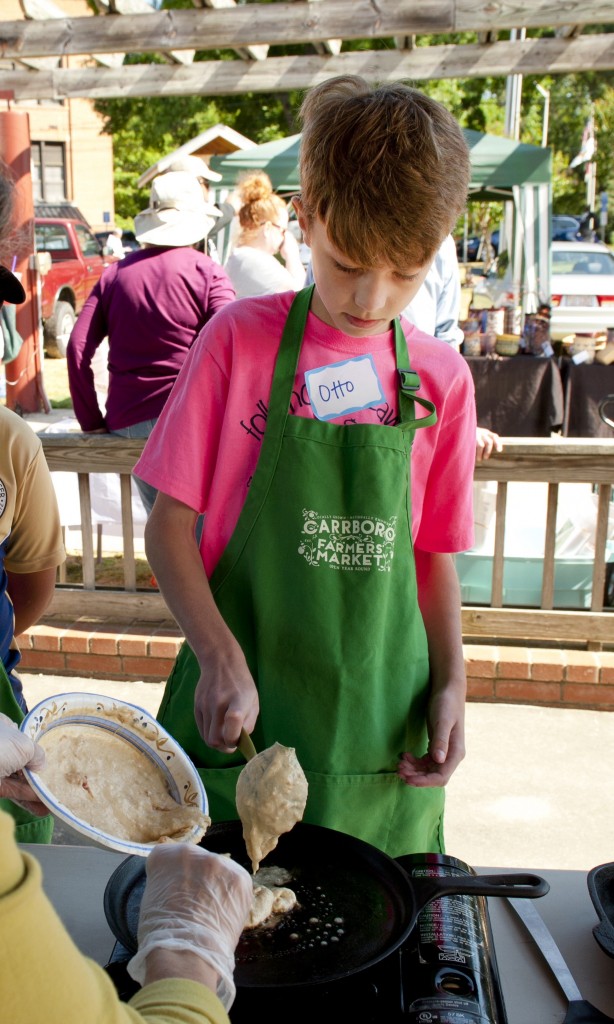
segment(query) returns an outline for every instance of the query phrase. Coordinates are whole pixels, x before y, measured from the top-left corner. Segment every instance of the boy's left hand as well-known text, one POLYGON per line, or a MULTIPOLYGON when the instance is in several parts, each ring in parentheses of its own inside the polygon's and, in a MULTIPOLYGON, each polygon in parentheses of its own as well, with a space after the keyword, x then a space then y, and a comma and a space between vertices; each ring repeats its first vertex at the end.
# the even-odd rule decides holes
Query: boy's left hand
POLYGON ((464 724, 464 701, 460 704, 444 691, 440 695, 434 694, 430 700, 428 714, 429 745, 427 753, 418 758, 410 752, 405 752, 401 756, 397 770, 400 777, 409 785, 417 787, 440 787, 446 785, 465 755, 464 724))
POLYGON ((504 449, 501 440, 498 434, 486 428, 478 427, 476 429, 476 462, 488 460, 493 452, 500 452, 504 449))

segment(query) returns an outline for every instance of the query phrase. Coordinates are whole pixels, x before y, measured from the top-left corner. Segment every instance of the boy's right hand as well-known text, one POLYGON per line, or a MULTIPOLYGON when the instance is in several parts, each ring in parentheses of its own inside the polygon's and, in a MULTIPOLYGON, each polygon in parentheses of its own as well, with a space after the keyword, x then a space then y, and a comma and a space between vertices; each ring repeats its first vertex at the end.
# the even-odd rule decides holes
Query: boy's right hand
POLYGON ((227 657, 208 661, 206 665, 201 665, 201 674, 195 693, 195 720, 201 736, 207 745, 222 752, 231 753, 236 749, 242 727, 249 734, 253 731, 259 712, 258 692, 240 647, 236 643, 236 649, 228 653, 227 657))

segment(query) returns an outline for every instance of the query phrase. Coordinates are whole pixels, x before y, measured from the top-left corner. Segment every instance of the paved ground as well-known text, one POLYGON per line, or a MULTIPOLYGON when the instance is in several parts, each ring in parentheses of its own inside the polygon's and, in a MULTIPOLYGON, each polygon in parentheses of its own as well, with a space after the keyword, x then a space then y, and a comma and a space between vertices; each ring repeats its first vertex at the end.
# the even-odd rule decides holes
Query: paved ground
MULTIPOLYGON (((586 870, 614 859, 614 816, 611 811, 614 780, 614 713, 495 704, 469 704, 467 708, 467 757, 448 786, 446 821, 446 851, 474 866, 520 867, 586 870)), ((139 682, 125 683, 43 675, 23 675, 24 687, 30 707, 52 694, 77 690, 114 695, 156 712, 161 699, 163 684, 139 682)), ((60 823, 54 842, 84 843, 83 837, 60 823)))

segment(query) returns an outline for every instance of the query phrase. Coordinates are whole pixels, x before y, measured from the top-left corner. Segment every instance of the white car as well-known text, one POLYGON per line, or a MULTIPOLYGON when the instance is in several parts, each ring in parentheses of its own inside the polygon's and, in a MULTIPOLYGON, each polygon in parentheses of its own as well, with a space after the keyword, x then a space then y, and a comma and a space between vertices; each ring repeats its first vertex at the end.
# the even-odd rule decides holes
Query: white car
POLYGON ((606 331, 608 327, 614 327, 614 254, 603 242, 552 242, 551 288, 551 337, 556 340, 573 333, 587 334, 606 331))
MULTIPOLYGON (((587 334, 606 331, 608 327, 614 327, 614 255, 606 244, 598 242, 554 241, 551 247, 551 310, 550 335, 553 340, 559 340, 572 333, 587 334)), ((498 257, 488 275, 475 284, 472 303, 476 308, 499 307, 514 304, 511 271, 507 252, 503 252, 498 257)))

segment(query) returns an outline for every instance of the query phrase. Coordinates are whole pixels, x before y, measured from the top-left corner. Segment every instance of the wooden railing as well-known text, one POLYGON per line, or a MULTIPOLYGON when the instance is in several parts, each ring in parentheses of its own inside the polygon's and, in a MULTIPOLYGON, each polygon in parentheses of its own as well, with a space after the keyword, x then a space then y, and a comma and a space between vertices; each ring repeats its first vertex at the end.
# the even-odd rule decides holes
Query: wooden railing
MULTIPOLYGON (((604 607, 607 533, 614 480, 614 440, 588 439, 548 439, 506 438, 503 451, 475 467, 475 481, 497 481, 496 516, 490 604, 463 607, 463 630, 466 637, 506 638, 527 642, 554 639, 598 648, 614 642, 614 608, 604 607), (548 484, 548 499, 540 608, 503 608, 504 546, 508 484, 522 481, 548 484), (586 483, 595 486, 599 498, 595 532, 593 578, 590 608, 571 612, 553 609, 555 565, 555 535, 559 488, 561 483, 586 483)), ((83 567, 83 586, 58 585, 51 611, 71 615, 116 616, 120 620, 137 616, 145 620, 170 617, 160 593, 137 590, 130 480, 130 474, 145 442, 102 435, 70 434, 40 434, 50 470, 78 473, 81 524, 92 522, 89 475, 93 473, 116 473, 120 475, 124 579, 123 590, 96 587, 93 529, 82 529, 83 567)))
POLYGON ((537 639, 564 640, 598 649, 605 644, 614 644, 614 609, 604 607, 607 537, 614 479, 614 440, 548 438, 504 438, 502 452, 475 466, 474 479, 484 481, 497 481, 496 519, 492 577, 492 594, 489 607, 463 607, 463 631, 466 636, 501 637, 529 641, 537 639), (548 490, 541 599, 540 609, 503 608, 502 601, 507 494, 510 482, 547 482, 548 490), (561 483, 585 483, 594 485, 598 496, 590 609, 573 611, 553 610, 556 520, 558 507, 559 487, 561 483))

